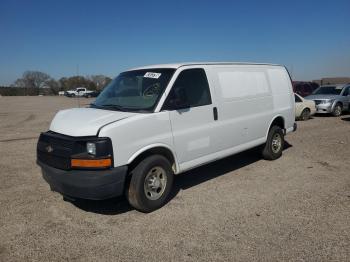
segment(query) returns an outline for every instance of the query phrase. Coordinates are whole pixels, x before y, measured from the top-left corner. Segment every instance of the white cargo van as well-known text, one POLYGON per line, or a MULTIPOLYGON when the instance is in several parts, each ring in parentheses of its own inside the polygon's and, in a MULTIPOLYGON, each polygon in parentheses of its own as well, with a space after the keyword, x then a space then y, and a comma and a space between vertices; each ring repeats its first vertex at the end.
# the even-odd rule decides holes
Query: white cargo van
POLYGON ((125 193, 130 204, 140 211, 149 212, 164 205, 171 190, 174 175, 230 155, 261 145, 263 158, 271 160, 279 158, 282 153, 284 142, 284 135, 296 129, 294 97, 291 81, 288 73, 284 66, 265 64, 222 63, 183 63, 150 66, 133 69, 122 73, 108 85, 89 108, 75 108, 58 112, 51 124, 50 130, 40 135, 37 147, 37 162, 41 167, 43 176, 53 190, 69 197, 91 199, 102 199, 111 198, 125 193))

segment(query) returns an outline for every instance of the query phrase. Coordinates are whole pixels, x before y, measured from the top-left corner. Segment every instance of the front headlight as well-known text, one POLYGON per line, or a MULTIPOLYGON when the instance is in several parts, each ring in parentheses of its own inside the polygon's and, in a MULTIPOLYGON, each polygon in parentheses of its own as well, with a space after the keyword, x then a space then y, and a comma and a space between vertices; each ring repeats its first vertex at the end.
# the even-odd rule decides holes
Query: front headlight
POLYGON ((334 101, 334 99, 328 99, 327 100, 323 100, 322 99, 321 104, 332 104, 334 101))
POLYGON ((113 150, 111 140, 110 138, 100 138, 89 138, 85 140, 76 141, 76 149, 71 156, 71 168, 78 169, 102 169, 109 168, 113 166, 113 150))
POLYGON ((88 154, 94 155, 95 157, 96 153, 96 144, 91 142, 87 142, 86 147, 86 151, 87 149, 88 154))

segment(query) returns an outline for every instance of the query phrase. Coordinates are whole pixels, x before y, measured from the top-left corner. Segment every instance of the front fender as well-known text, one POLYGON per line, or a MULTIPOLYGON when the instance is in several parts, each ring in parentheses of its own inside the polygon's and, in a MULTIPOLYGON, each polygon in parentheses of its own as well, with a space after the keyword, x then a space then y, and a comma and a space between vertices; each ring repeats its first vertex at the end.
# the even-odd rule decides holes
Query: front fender
POLYGON ((335 105, 338 103, 340 103, 342 106, 343 111, 344 109, 344 102, 338 99, 336 99, 333 103, 331 107, 331 112, 335 111, 334 110, 335 105))
MULTIPOLYGON (((272 124, 278 117, 281 117, 283 120, 285 125, 285 119, 282 115, 278 114, 279 115, 275 115, 270 122, 268 126, 268 128, 265 135, 265 140, 267 140, 268 134, 272 124)), ((285 130, 285 127, 284 128, 285 130)))
POLYGON ((179 164, 177 158, 177 156, 175 152, 169 145, 161 143, 154 143, 142 148, 137 151, 129 158, 127 163, 128 165, 133 162, 136 158, 145 152, 154 148, 160 148, 158 147, 164 148, 170 151, 175 161, 175 174, 179 173, 179 164))

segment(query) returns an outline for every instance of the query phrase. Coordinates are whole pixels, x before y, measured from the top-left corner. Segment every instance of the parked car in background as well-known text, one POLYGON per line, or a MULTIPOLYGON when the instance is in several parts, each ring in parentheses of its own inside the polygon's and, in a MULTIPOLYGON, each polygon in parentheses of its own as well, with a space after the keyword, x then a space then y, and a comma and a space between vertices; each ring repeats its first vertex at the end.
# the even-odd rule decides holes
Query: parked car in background
POLYGON ((58 94, 60 96, 64 96, 65 95, 65 91, 59 91, 58 94))
POLYGON ((348 84, 342 85, 328 85, 322 86, 315 90, 312 95, 306 97, 306 99, 315 101, 316 107, 316 113, 330 113, 334 116, 340 116, 344 110, 349 110, 350 100, 350 85, 348 84))
POLYGON ((96 97, 102 92, 98 91, 91 91, 93 92, 85 93, 83 96, 86 98, 96 97))
POLYGON ((83 87, 79 87, 73 90, 69 90, 65 92, 65 95, 68 97, 73 97, 77 96, 80 97, 85 95, 88 94, 92 93, 94 91, 87 90, 87 89, 83 87))
POLYGON ((311 116, 315 114, 316 110, 315 102, 311 100, 304 99, 304 98, 297 94, 295 94, 295 113, 296 119, 303 120, 308 120, 311 116))
POLYGON ((293 81, 293 88, 294 92, 298 94, 303 97, 305 97, 312 94, 312 92, 318 88, 319 86, 317 83, 311 82, 293 81))

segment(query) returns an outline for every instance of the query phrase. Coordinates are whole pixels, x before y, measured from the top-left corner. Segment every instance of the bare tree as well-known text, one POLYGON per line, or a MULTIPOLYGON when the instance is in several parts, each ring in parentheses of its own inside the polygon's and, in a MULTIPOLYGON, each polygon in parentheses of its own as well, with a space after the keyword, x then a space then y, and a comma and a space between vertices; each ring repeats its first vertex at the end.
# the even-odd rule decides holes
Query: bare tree
POLYGON ((51 78, 48 74, 38 71, 27 71, 23 73, 22 78, 17 79, 15 82, 15 86, 28 88, 32 88, 36 89, 38 94, 39 94, 39 89, 47 86, 47 82, 52 79, 51 78))
POLYGON ((49 87, 52 94, 57 95, 60 90, 61 86, 60 87, 60 82, 56 81, 56 80, 51 78, 51 79, 46 82, 46 87, 47 85, 48 89, 49 87))
POLYGON ((25 80, 22 78, 20 78, 16 80, 11 86, 16 87, 25 88, 26 86, 25 80))
POLYGON ((74 89, 78 87, 86 87, 86 88, 95 90, 96 89, 95 85, 92 80, 83 76, 74 76, 70 77, 63 77, 60 79, 59 80, 61 87, 62 90, 65 90, 74 89))
POLYGON ((112 79, 106 76, 102 75, 92 75, 88 77, 90 78, 89 79, 95 84, 97 90, 100 90, 104 88, 112 79))

